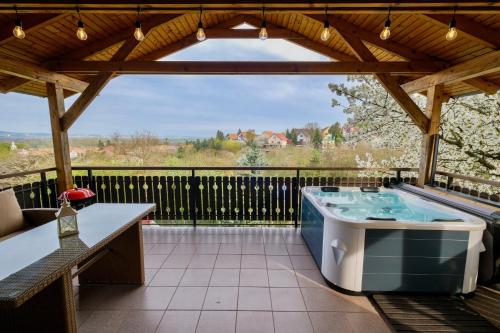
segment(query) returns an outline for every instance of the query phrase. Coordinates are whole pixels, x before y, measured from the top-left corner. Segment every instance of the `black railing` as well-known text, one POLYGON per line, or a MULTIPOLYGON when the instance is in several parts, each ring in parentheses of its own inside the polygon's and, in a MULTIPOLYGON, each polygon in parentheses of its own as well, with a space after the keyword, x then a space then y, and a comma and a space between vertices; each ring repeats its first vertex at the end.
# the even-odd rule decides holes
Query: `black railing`
MULTIPOLYGON (((155 203, 157 207, 155 214, 150 217, 160 223, 209 224, 275 224, 298 225, 299 221, 301 197, 300 187, 315 185, 356 186, 380 186, 386 182, 415 184, 417 169, 410 168, 370 169, 366 168, 258 167, 122 167, 97 166, 99 167, 73 167, 74 181, 76 187, 87 187, 93 190, 97 196, 96 201, 103 203, 155 203)), ((46 169, 0 176, 0 180, 15 179, 23 185, 12 186, 23 208, 50 207, 57 207, 55 168, 46 169), (29 182, 23 183, 21 177, 30 177, 29 182)), ((499 202, 498 190, 500 186, 497 182, 437 171, 435 185, 451 190, 493 202, 499 202), (458 185, 458 178, 478 186, 490 186, 488 193, 458 185), (447 177, 446 181, 437 177, 447 177)))

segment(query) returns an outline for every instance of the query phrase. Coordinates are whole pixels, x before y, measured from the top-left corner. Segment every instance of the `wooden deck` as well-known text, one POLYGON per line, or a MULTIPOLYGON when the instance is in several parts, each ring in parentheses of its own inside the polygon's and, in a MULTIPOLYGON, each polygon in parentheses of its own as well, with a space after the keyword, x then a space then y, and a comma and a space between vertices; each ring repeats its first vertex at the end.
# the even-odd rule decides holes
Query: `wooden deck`
POLYGON ((494 325, 500 329, 500 284, 497 284, 497 286, 493 288, 481 286, 478 287, 475 293, 474 297, 465 300, 466 304, 479 313, 494 325))
MULTIPOLYGON (((500 330, 488 321, 471 307, 468 306, 470 301, 465 302, 459 297, 423 295, 374 295, 372 299, 377 306, 379 310, 396 332, 479 332, 483 333, 490 332, 500 332, 500 330)), ((477 299, 477 304, 484 304, 482 290, 470 300, 477 299)), ((496 316, 496 321, 498 324, 499 312, 499 308, 497 303, 497 308, 490 313, 490 318, 496 316)), ((497 297, 495 302, 499 303, 499 297, 497 297)))

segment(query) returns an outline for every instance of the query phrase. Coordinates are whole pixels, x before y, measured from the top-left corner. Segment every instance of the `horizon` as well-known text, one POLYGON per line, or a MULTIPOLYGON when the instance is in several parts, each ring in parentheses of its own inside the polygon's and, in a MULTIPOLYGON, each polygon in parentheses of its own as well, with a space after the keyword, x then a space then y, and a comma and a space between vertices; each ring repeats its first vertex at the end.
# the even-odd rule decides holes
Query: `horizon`
MULTIPOLYGON (((227 133, 250 128, 260 132, 267 130, 283 132, 288 128, 300 128, 309 122, 316 122, 322 128, 337 122, 345 124, 346 116, 339 107, 333 108, 331 102, 333 95, 327 84, 334 82, 345 82, 345 76, 267 75, 180 75, 162 76, 128 75, 113 79, 71 129, 69 133, 72 138, 107 136, 117 133, 126 137, 145 130, 159 137, 176 138, 204 138, 213 136, 218 129, 227 133)), ((281 61, 330 61, 326 57, 283 40, 270 39, 265 41, 229 39, 217 40, 206 40, 160 60, 196 60, 281 61)), ((47 100, 43 98, 13 93, 5 95, 3 107, 13 112, 0 114, 0 131, 23 133, 51 133, 47 100)), ((79 95, 75 95, 65 99, 67 108, 79 95)))

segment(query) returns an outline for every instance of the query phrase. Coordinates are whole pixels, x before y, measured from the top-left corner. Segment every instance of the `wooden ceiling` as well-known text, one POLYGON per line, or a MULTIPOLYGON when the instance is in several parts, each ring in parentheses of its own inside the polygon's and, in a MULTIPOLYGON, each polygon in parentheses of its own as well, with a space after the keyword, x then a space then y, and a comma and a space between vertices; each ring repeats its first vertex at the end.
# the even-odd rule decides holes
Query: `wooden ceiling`
MULTIPOLYGON (((386 18, 386 4, 372 1, 356 1, 329 3, 323 2, 313 5, 301 2, 287 1, 289 5, 285 11, 279 3, 266 3, 270 37, 275 33, 294 43, 329 56, 334 61, 354 61, 358 59, 339 32, 343 31, 359 37, 379 62, 408 61, 436 61, 451 66, 497 51, 500 46, 500 8, 496 3, 472 1, 461 3, 457 11, 458 38, 451 42, 446 41, 447 23, 451 17, 454 1, 426 1, 420 2, 400 1, 391 8, 391 35, 389 41, 382 41, 378 36, 386 18), (324 43, 320 38, 324 17, 323 11, 326 4, 330 9, 329 20, 332 26, 330 39, 324 43)), ((26 38, 21 40, 14 38, 12 32, 15 16, 12 3, 0 4, 0 57, 18 60, 46 68, 58 68, 54 64, 70 60, 109 61, 134 30, 136 2, 123 0, 105 6, 100 2, 80 2, 81 16, 89 36, 86 41, 80 41, 75 37, 77 17, 74 2, 58 1, 46 1, 46 6, 26 1, 16 1, 26 33, 26 38)), ((187 4, 181 1, 144 1, 141 17, 143 28, 151 28, 144 41, 137 45, 127 57, 126 61, 147 61, 159 59, 197 43, 193 35, 197 29, 198 14, 195 9, 202 3, 191 1, 187 4)), ((259 12, 262 4, 242 1, 218 1, 210 4, 204 3, 203 23, 207 33, 207 38, 233 38, 230 32, 224 31, 244 22, 256 26, 260 24, 261 16, 259 12)), ((444 85, 444 93, 450 97, 484 91, 493 92, 500 87, 500 71, 493 70, 478 78, 444 85)), ((12 75, 0 69, 0 91, 24 93, 39 96, 47 96, 44 83, 12 75)), ((401 74, 398 79, 401 84, 421 77, 426 74, 401 74)), ((89 83, 95 74, 68 74, 72 77, 89 83)), ((75 92, 65 91, 66 96, 75 92)))

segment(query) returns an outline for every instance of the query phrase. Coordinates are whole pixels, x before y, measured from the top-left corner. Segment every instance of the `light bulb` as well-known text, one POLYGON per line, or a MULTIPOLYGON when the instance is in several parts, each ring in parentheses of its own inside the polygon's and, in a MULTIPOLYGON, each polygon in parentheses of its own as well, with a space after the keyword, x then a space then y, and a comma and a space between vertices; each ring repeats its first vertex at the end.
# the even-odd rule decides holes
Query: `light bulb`
POLYGON ((141 24, 139 20, 137 20, 135 24, 136 27, 134 32, 134 36, 137 41, 143 41, 145 37, 141 27, 141 24))
POLYGON ((446 40, 451 41, 455 40, 458 34, 458 32, 456 28, 456 22, 454 17, 453 17, 449 24, 449 29, 447 33, 446 34, 446 40))
POLYGON ((24 39, 26 35, 22 27, 22 23, 20 19, 16 19, 15 24, 15 26, 13 30, 13 36, 19 39, 24 39))
POLYGON ((87 40, 88 36, 85 30, 85 29, 84 25, 82 21, 78 21, 78 28, 76 34, 78 39, 82 41, 83 41, 87 40))
POLYGON ((385 27, 384 28, 380 34, 380 38, 383 40, 387 40, 389 38, 390 34, 390 27, 387 26, 385 27))
POLYGON ((330 37, 330 31, 328 27, 324 27, 322 32, 321 35, 321 40, 323 41, 327 41, 330 37))
POLYGON ((206 39, 206 35, 201 23, 201 20, 198 25, 198 29, 196 35, 197 40, 200 41, 204 41, 206 39))
POLYGON ((268 34, 267 29, 264 25, 263 27, 261 27, 259 34, 259 39, 262 40, 266 40, 268 38, 268 34))

